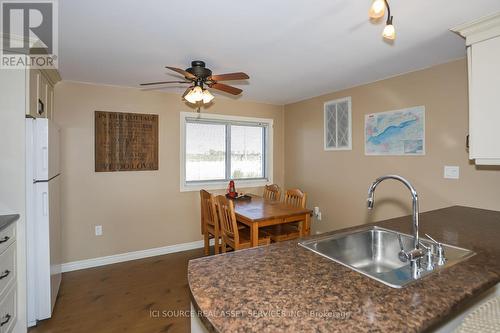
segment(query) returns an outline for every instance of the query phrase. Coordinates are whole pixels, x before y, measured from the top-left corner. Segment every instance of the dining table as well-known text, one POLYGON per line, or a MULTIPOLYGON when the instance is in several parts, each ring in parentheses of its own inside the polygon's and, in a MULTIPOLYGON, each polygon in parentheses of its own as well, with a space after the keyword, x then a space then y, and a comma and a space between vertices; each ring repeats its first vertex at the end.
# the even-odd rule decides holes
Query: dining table
POLYGON ((259 228, 269 226, 296 222, 300 222, 301 229, 300 233, 302 237, 310 234, 310 225, 312 210, 306 208, 302 208, 290 205, 280 201, 267 199, 253 194, 247 194, 248 198, 243 200, 239 199, 234 200, 235 215, 238 222, 250 227, 251 246, 254 247, 258 245, 258 233, 259 228))

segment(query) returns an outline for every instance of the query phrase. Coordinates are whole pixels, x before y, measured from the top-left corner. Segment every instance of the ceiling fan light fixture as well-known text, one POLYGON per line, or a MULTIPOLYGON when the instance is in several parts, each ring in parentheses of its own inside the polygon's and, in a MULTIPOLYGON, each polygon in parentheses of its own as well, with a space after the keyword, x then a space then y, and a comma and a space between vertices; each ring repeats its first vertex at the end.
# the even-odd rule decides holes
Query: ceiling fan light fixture
POLYGON ((392 23, 392 18, 391 16, 388 20, 386 25, 383 31, 383 38, 390 40, 395 40, 396 36, 395 29, 392 23))
POLYGON ((369 17, 373 19, 378 19, 384 16, 386 8, 386 4, 385 0, 374 0, 369 10, 369 17))
POLYGON ((237 72, 214 75, 211 70, 205 66, 205 62, 197 60, 191 62, 191 67, 184 70, 176 67, 166 66, 166 68, 184 76, 184 81, 167 81, 143 83, 139 84, 142 86, 152 86, 162 84, 174 83, 181 84, 189 84, 189 85, 181 96, 181 99, 198 107, 198 112, 204 104, 209 104, 214 100, 215 96, 204 87, 208 87, 211 89, 219 90, 232 95, 237 95, 241 94, 243 90, 220 82, 218 81, 229 81, 246 80, 250 78, 245 72, 237 72))
POLYGON ((215 98, 213 94, 211 94, 207 89, 203 90, 203 99, 202 99, 204 104, 208 104, 209 103, 215 98))
POLYGON ((187 101, 192 104, 195 104, 203 100, 203 90, 201 87, 197 86, 196 86, 183 98, 187 101))

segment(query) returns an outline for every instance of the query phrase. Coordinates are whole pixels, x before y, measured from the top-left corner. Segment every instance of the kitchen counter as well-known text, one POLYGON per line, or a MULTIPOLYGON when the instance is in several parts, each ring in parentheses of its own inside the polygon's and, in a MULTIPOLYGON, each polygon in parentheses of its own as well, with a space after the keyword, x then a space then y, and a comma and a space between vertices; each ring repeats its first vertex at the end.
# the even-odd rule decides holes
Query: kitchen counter
POLYGON ((4 229, 14 222, 18 220, 20 216, 17 214, 13 214, 9 215, 0 215, 0 231, 4 229))
MULTIPOLYGON (((420 214, 420 234, 428 233, 439 241, 476 251, 476 255, 458 264, 437 272, 401 289, 391 288, 299 246, 296 240, 214 256, 191 260, 188 269, 188 278, 194 310, 203 312, 202 321, 209 331, 222 332, 419 332, 435 326, 462 307, 469 300, 500 282, 500 212, 455 206, 420 214)), ((407 216, 370 224, 411 234, 411 217, 407 216)), ((330 233, 342 232, 368 226, 364 225, 330 233)))

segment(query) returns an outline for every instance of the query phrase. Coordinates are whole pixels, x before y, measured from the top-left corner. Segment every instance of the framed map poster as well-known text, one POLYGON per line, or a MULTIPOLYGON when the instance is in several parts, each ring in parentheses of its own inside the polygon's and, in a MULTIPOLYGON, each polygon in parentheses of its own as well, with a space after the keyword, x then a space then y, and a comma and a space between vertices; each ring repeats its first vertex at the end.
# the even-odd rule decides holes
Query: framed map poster
POLYGON ((158 170, 158 115, 148 114, 128 113, 95 111, 95 172, 127 171, 158 170))
POLYGON ((418 106, 399 110, 369 114, 365 116, 365 155, 398 155, 402 156, 411 155, 425 155, 425 106, 418 106))

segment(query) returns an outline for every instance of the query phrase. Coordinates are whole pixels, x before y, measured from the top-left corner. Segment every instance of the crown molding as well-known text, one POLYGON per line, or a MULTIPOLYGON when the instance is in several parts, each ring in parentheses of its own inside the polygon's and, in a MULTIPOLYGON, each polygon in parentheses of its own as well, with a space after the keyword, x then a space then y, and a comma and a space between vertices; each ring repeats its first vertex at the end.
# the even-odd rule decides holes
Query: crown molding
POLYGON ((468 46, 473 44, 479 42, 499 36, 500 36, 500 12, 492 14, 467 23, 463 24, 449 30, 458 34, 466 39, 466 45, 468 46))

